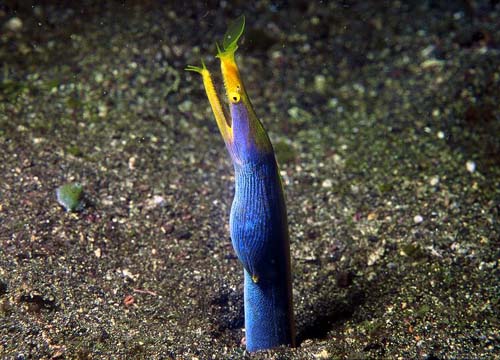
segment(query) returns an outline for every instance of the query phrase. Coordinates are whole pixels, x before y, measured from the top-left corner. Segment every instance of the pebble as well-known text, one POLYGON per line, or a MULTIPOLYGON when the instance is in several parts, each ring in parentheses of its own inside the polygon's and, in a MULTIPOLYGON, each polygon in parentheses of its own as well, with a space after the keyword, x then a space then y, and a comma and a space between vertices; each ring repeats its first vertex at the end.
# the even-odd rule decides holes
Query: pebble
POLYGON ((383 246, 376 249, 370 254, 369 255, 367 261, 367 265, 370 266, 374 265, 384 254, 385 250, 383 246))
POLYGON ((98 116, 102 118, 106 117, 108 113, 108 110, 106 105, 104 104, 99 104, 98 107, 98 116))
POLYGON ((155 195, 151 198, 147 199, 145 204, 147 209, 151 209, 164 206, 166 202, 164 197, 163 197, 159 195, 155 195))
POLYGON ((413 220, 415 224, 419 224, 423 222, 423 217, 420 215, 416 215, 413 219, 413 220))
POLYGON ((98 83, 102 83, 102 82, 104 79, 104 77, 102 73, 98 72, 96 72, 94 76, 94 80, 98 83))
POLYGON ((316 75, 314 79, 314 86, 316 91, 321 94, 324 94, 326 89, 326 77, 323 75, 316 75))
POLYGON ((476 168, 476 163, 474 161, 470 160, 466 162, 466 168, 468 172, 473 173, 475 172, 476 168))
POLYGON ((188 100, 183 101, 178 107, 178 109, 182 112, 190 112, 192 109, 193 105, 192 101, 188 100))
POLYGON ((435 59, 430 59, 426 60, 420 64, 421 68, 424 69, 435 67, 440 67, 444 65, 444 61, 435 59))
POLYGON ((330 188, 334 185, 333 184, 331 179, 325 179, 322 183, 322 187, 325 188, 330 188))
POLYGON ((318 353, 313 355, 315 359, 330 359, 330 355, 327 350, 323 349, 322 351, 318 353))
POLYGON ((21 30, 23 26, 23 23, 21 19, 17 17, 14 17, 10 19, 4 25, 6 29, 13 32, 17 32, 21 30))
POLYGON ((165 205, 166 201, 165 201, 164 197, 163 197, 159 195, 155 195, 154 197, 153 195, 153 201, 155 205, 161 206, 165 205))
POLYGON ((135 168, 136 161, 136 157, 133 157, 133 156, 129 158, 128 162, 128 166, 130 170, 134 170, 135 168))
POLYGON ((439 176, 435 176, 431 178, 429 182, 430 185, 432 186, 436 186, 439 182, 440 178, 439 180, 439 176))
POLYGON ((288 114, 293 118, 297 118, 298 117, 299 111, 300 109, 296 107, 293 107, 288 110, 288 114))
POLYGON ((331 98, 328 103, 328 107, 332 108, 336 108, 339 102, 337 98, 331 98))
POLYGON ((302 123, 306 123, 310 121, 313 117, 312 114, 305 110, 295 106, 288 109, 288 113, 293 120, 298 120, 302 123))
POLYGON ((358 83, 354 83, 352 86, 353 89, 360 94, 364 94, 365 92, 365 88, 362 84, 358 83))
POLYGON ((434 52, 435 48, 435 45, 429 45, 421 51, 422 58, 423 57, 427 58, 434 52))

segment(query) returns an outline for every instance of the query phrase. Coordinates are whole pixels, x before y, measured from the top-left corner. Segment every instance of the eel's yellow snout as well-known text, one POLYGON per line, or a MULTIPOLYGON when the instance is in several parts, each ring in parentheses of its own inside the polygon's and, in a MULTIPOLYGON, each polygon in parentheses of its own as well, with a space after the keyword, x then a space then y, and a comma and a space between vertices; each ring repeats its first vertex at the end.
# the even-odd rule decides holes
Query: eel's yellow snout
POLYGON ((240 163, 251 156, 272 153, 272 146, 266 132, 257 117, 245 90, 235 58, 235 53, 238 47, 237 42, 244 30, 245 19, 242 15, 230 25, 222 43, 223 50, 217 45, 217 56, 220 61, 221 71, 227 98, 232 116, 228 115, 219 98, 210 73, 202 61, 202 67, 188 66, 185 70, 197 72, 202 75, 205 90, 222 136, 234 163, 240 163))

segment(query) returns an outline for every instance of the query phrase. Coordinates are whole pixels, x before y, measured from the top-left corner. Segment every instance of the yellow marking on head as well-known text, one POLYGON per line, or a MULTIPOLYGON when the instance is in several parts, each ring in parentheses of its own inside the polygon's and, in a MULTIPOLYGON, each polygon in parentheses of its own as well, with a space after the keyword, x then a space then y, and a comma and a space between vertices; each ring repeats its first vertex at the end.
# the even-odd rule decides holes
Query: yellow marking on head
POLYGON ((240 77, 239 70, 237 64, 236 64, 234 55, 237 48, 237 45, 223 51, 222 52, 218 45, 217 46, 218 53, 217 56, 221 62, 221 72, 222 74, 227 97, 231 103, 237 103, 241 100, 241 96, 244 95, 244 89, 242 81, 240 77))
POLYGON ((251 278, 254 283, 258 283, 259 279, 259 276, 255 274, 254 273, 251 277, 251 278))

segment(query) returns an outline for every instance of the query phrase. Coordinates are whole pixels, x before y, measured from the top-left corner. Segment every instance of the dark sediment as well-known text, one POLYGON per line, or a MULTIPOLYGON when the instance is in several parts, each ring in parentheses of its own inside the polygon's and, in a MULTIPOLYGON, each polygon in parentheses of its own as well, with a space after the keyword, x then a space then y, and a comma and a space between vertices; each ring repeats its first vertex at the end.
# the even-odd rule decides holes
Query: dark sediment
POLYGON ((498 295, 500 135, 500 6, 494 1, 458 1, 444 6, 434 2, 333 2, 326 4, 302 2, 288 6, 266 2, 219 9, 185 3, 180 8, 154 2, 97 5, 92 3, 55 5, 47 1, 35 6, 12 2, 0 8, 0 358, 144 358, 218 359, 243 357, 242 269, 232 251, 228 234, 228 215, 233 193, 232 169, 198 77, 182 71, 186 64, 199 64, 201 58, 218 75, 214 42, 222 38, 227 21, 245 12, 248 32, 238 52, 242 75, 256 110, 277 148, 287 195, 294 274, 294 300, 300 346, 252 356, 256 358, 294 359, 365 358, 489 359, 499 355, 498 295), (57 202, 54 189, 70 181, 83 184, 86 209, 68 214, 57 202))

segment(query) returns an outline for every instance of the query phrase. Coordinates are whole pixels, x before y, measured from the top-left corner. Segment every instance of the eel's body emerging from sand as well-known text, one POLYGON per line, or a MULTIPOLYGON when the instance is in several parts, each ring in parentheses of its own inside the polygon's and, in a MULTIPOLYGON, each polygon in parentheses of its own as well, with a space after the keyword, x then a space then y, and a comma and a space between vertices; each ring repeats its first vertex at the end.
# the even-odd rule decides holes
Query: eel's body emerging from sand
POLYGON ((295 346, 295 337, 292 295, 289 242, 287 218, 283 188, 273 148, 266 132, 257 117, 243 85, 234 56, 237 48, 237 42, 243 32, 245 21, 243 15, 230 25, 224 37, 222 51, 219 47, 217 56, 221 62, 221 70, 227 97, 229 101, 230 117, 227 116, 215 89, 210 73, 203 63, 202 67, 188 66, 186 70, 198 72, 202 76, 205 89, 220 131, 230 155, 235 171, 235 193, 230 216, 230 230, 233 247, 244 268, 244 293, 246 346, 248 351, 267 349, 283 345, 295 346))

